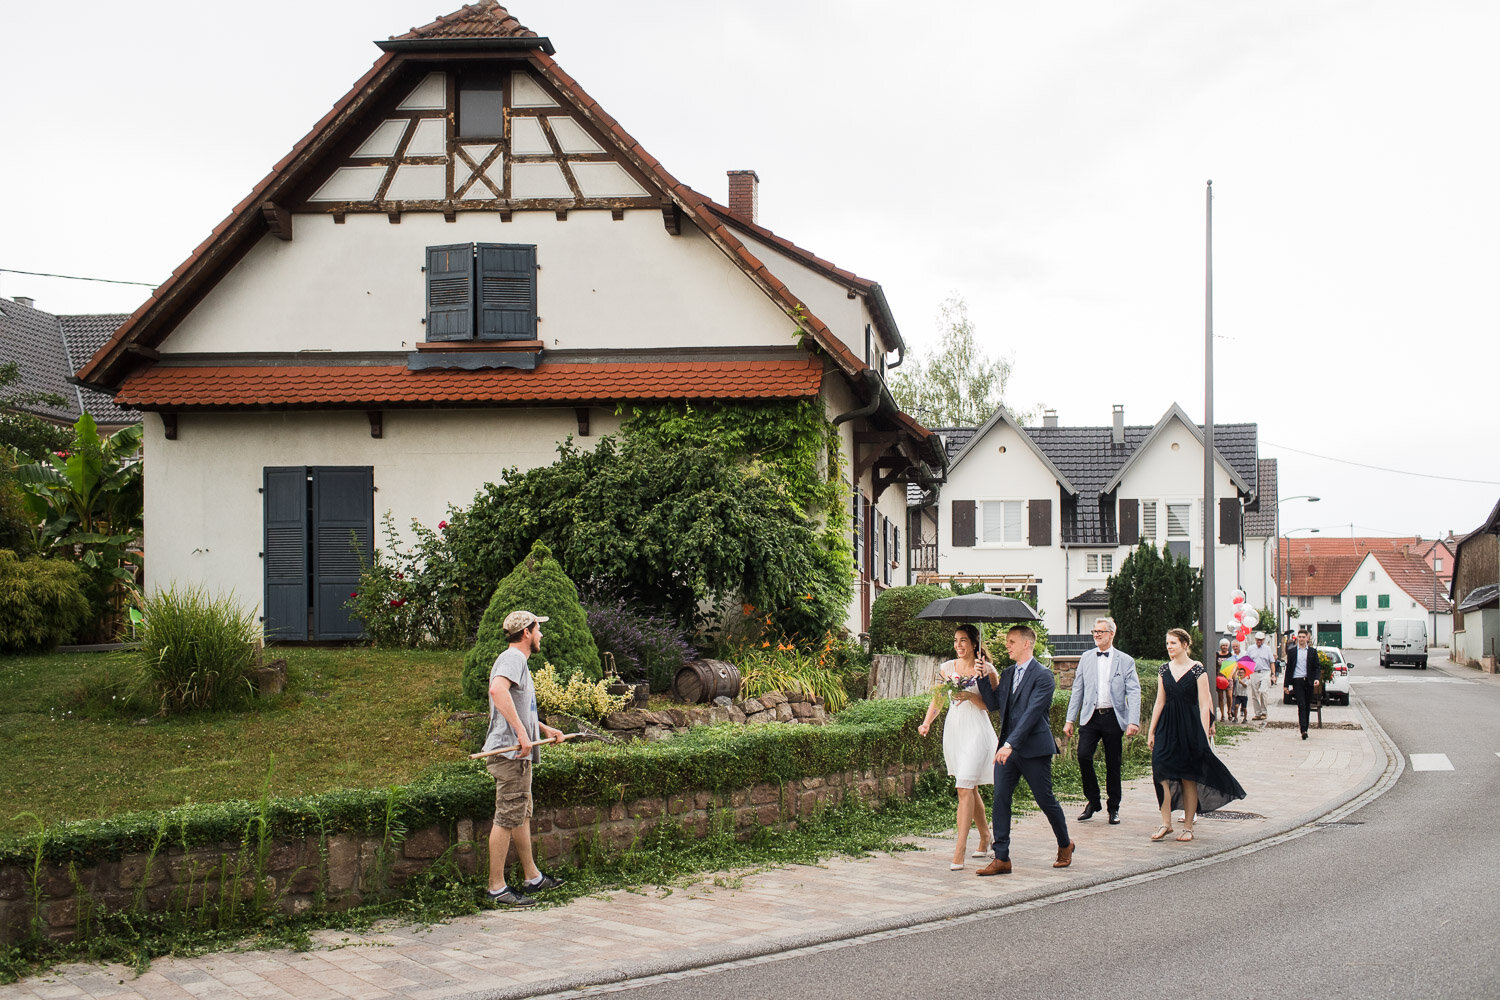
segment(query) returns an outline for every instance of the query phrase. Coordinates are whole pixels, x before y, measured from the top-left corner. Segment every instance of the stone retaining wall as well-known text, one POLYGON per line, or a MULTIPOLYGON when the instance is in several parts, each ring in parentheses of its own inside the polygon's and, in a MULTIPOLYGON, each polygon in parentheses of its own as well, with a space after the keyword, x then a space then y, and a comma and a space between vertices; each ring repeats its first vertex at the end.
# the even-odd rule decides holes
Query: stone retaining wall
MULTIPOLYGON (((384 844, 381 837, 341 834, 326 838, 277 838, 266 845, 265 862, 257 874, 256 846, 229 842, 191 849, 167 848, 154 857, 141 852, 87 867, 45 864, 39 876, 39 903, 31 883, 32 866, 0 865, 0 943, 19 941, 39 918, 42 932, 52 938, 70 939, 93 907, 121 910, 212 912, 233 906, 263 905, 296 914, 316 907, 343 909, 377 897, 443 859, 451 859, 466 875, 487 871, 488 817, 413 830, 399 843, 384 844)), ((933 765, 914 763, 879 770, 848 771, 781 784, 766 783, 726 793, 686 792, 665 798, 643 798, 605 806, 540 806, 532 826, 536 857, 543 866, 593 853, 615 854, 665 820, 701 836, 726 827, 742 834, 766 825, 795 824, 853 793, 868 801, 911 797, 918 776, 933 765)))
POLYGON ((774 722, 825 724, 830 721, 821 697, 772 691, 737 703, 727 698, 718 699, 719 703, 708 705, 693 705, 654 710, 634 708, 609 713, 603 721, 604 729, 624 738, 665 739, 673 733, 699 726, 723 723, 750 725, 774 722))

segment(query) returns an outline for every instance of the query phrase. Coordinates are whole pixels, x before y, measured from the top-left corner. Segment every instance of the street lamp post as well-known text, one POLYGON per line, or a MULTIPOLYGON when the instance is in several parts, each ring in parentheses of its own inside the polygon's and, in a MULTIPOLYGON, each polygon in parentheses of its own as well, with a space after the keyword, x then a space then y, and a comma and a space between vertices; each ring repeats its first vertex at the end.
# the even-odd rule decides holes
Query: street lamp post
MULTIPOLYGON (((1299 528, 1288 531, 1284 537, 1289 539, 1290 535, 1299 531, 1306 531, 1310 533, 1320 533, 1321 529, 1314 527, 1308 528, 1299 528)), ((1283 618, 1286 630, 1291 630, 1291 610, 1288 602, 1283 618)), ((1288 552, 1286 561, 1285 578, 1289 588, 1290 566, 1290 552, 1288 552)), ((1284 600, 1285 596, 1283 591, 1282 598, 1284 600)))
MULTIPOLYGON (((1279 499, 1276 506, 1277 552, 1278 571, 1277 575, 1278 591, 1277 609, 1278 629, 1282 627, 1280 623, 1284 622, 1290 628, 1290 619, 1285 613, 1283 607, 1285 596, 1281 583, 1282 574, 1280 570, 1281 564, 1281 555, 1280 508, 1282 504, 1296 500, 1305 500, 1310 503, 1320 502, 1321 497, 1313 495, 1295 495, 1279 499)), ((1290 567, 1290 553, 1287 557, 1286 576, 1289 581, 1290 567)), ((1307 529, 1315 532, 1319 529, 1307 529)))

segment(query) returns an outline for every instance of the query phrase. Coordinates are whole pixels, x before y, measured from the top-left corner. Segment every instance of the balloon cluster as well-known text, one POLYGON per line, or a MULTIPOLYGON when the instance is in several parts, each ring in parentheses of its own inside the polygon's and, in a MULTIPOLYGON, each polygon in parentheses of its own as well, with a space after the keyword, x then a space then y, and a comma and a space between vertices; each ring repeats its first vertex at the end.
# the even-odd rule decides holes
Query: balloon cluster
POLYGON ((1259 613, 1248 604, 1244 591, 1238 589, 1233 592, 1231 613, 1230 611, 1231 626, 1234 631, 1236 641, 1243 645, 1259 621, 1259 613))

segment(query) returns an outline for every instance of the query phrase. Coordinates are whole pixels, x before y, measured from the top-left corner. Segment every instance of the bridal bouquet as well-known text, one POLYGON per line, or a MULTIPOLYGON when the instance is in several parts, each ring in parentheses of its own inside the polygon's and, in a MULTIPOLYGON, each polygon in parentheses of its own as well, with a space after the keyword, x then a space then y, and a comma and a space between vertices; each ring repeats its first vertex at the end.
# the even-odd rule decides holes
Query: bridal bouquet
POLYGON ((950 699, 960 693, 973 693, 976 687, 977 677, 941 677, 939 684, 934 688, 934 693, 950 699))

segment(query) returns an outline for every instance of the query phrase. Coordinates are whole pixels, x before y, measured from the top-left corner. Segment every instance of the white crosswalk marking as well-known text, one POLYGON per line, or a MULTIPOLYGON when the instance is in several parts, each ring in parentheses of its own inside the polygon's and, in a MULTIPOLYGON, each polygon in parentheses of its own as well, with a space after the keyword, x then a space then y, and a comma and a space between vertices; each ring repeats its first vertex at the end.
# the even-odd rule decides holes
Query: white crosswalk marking
POLYGON ((1413 771, 1450 771, 1454 770, 1453 766, 1446 754, 1438 753, 1429 753, 1417 754, 1409 754, 1410 765, 1413 771))

